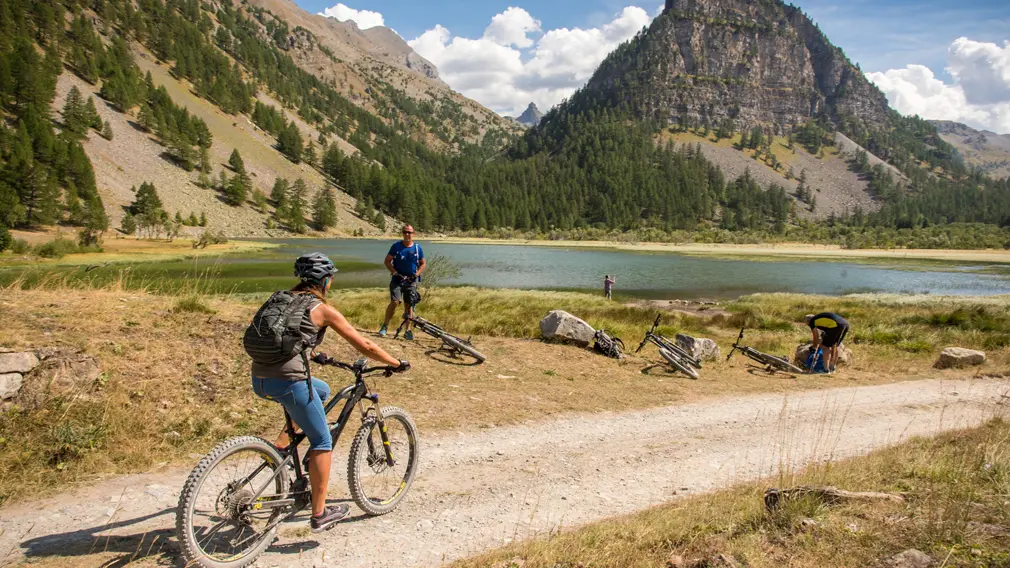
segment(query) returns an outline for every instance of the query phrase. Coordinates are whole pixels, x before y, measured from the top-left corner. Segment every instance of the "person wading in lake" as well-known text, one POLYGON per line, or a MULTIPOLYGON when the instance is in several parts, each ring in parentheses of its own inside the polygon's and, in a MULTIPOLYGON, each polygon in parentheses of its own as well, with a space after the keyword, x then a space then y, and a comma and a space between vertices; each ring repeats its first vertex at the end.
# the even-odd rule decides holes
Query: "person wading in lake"
MULTIPOLYGON (((839 348, 850 329, 849 322, 837 314, 825 312, 818 314, 805 316, 805 320, 812 332, 812 353, 816 354, 818 348, 823 347, 824 351, 824 367, 829 372, 835 372, 839 348)), ((812 366, 816 361, 816 357, 811 358, 812 366)))
MULTIPOLYGON (((393 244, 386 257, 384 264, 391 274, 390 288, 390 302, 386 310, 384 322, 379 331, 380 336, 385 337, 388 332, 388 326, 399 304, 404 303, 404 315, 412 315, 413 306, 418 296, 417 288, 421 275, 426 267, 423 250, 413 239, 415 231, 411 225, 404 225, 402 232, 402 240, 393 244)), ((413 336, 409 322, 404 336, 405 340, 412 340, 413 336)))
POLYGON ((612 299, 612 289, 613 285, 616 281, 616 277, 612 279, 609 275, 605 275, 604 286, 604 291, 606 299, 612 299))

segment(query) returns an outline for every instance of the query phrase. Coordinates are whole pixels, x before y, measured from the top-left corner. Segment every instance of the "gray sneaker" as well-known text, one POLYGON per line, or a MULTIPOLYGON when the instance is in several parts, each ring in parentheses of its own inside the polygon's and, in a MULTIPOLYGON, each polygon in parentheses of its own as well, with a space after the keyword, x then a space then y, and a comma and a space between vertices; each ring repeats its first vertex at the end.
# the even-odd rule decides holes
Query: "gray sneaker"
POLYGON ((346 517, 349 513, 349 506, 345 504, 340 504, 333 506, 329 506, 325 508, 323 514, 319 516, 312 516, 310 521, 311 531, 314 533, 321 533, 334 527, 338 522, 346 517))
POLYGON ((379 332, 378 333, 380 337, 386 337, 388 333, 387 326, 388 325, 383 324, 380 328, 379 332))

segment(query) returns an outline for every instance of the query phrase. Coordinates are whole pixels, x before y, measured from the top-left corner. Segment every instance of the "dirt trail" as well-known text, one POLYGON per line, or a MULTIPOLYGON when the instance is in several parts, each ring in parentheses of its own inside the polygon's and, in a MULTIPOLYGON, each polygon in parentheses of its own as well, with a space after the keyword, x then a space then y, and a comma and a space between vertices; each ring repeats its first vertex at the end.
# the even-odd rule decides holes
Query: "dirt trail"
MULTIPOLYGON (((795 469, 816 460, 835 459, 859 454, 911 437, 974 425, 1001 411, 1010 390, 1008 381, 929 381, 780 395, 748 396, 624 414, 603 414, 479 432, 423 436, 421 475, 400 511, 379 519, 353 518, 317 539, 305 532, 303 517, 283 527, 280 540, 256 565, 273 567, 337 565, 387 567, 431 566, 521 538, 643 508, 671 500, 775 473, 782 464, 795 469)), ((130 562, 172 564, 176 549, 172 528, 178 491, 187 472, 171 471, 108 480, 87 489, 35 503, 9 507, 0 516, 0 564, 15 563, 26 558, 52 565, 109 566, 130 562)), ((337 452, 331 496, 345 498, 344 451, 337 452)))

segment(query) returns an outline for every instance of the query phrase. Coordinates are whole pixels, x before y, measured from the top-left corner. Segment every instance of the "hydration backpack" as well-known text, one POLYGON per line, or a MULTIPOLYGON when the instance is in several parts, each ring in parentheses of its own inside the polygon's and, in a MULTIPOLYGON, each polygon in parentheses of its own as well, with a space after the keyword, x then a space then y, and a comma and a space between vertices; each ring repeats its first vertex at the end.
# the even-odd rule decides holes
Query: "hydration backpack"
POLYGON ((299 294, 288 291, 280 291, 273 294, 270 298, 258 311, 244 334, 243 343, 246 352, 256 363, 267 365, 275 365, 283 363, 299 355, 316 346, 319 336, 303 333, 302 328, 303 321, 308 315, 308 311, 318 300, 315 296, 308 294, 299 294))
POLYGON ((619 338, 612 338, 602 329, 596 332, 594 338, 594 349, 604 355, 611 358, 620 359, 622 355, 624 344, 619 338))

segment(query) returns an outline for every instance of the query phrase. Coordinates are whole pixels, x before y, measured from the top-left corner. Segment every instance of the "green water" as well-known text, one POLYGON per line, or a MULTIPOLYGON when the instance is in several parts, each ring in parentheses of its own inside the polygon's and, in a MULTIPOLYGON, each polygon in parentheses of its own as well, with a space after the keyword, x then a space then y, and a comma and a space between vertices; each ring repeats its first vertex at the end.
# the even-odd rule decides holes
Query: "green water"
MULTIPOLYGON (((655 298, 730 298, 757 292, 790 292, 835 295, 857 292, 877 292, 949 295, 977 295, 1010 294, 1010 279, 1004 267, 985 265, 962 266, 953 264, 909 270, 907 265, 804 261, 765 262, 753 260, 703 258, 677 255, 568 247, 430 243, 420 242, 428 258, 443 254, 461 269, 461 277, 446 284, 499 288, 601 291, 604 274, 616 276, 615 294, 626 297, 655 298)), ((279 247, 268 253, 186 261, 106 266, 87 271, 84 267, 11 269, 0 271, 0 283, 7 284, 19 277, 29 286, 45 279, 63 279, 100 286, 120 279, 127 288, 142 288, 158 292, 197 291, 204 293, 262 293, 292 286, 292 261, 301 253, 320 251, 331 256, 340 270, 333 283, 338 288, 385 287, 388 283, 388 274, 381 265, 392 241, 349 239, 296 239, 274 241, 279 247)))

